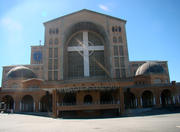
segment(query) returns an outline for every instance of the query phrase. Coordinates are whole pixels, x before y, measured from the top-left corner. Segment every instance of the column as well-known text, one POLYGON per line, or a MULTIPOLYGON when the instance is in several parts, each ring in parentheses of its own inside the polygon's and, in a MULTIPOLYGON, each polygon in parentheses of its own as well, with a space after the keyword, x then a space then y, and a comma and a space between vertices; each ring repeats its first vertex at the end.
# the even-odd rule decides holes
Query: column
POLYGON ((38 107, 40 113, 41 110, 41 103, 39 101, 39 106, 38 107))
POLYGON ((38 98, 35 100, 35 112, 40 112, 39 109, 39 102, 40 102, 38 98))
POLYGON ((141 97, 139 96, 137 96, 138 104, 138 108, 142 108, 141 99, 141 97))
POLYGON ((33 110, 35 113, 35 106, 36 104, 34 100, 33 105, 33 110))
POLYGON ((141 98, 140 96, 140 102, 141 108, 143 105, 142 96, 141 98))
POLYGON ((53 90, 53 95, 52 93, 53 99, 53 117, 56 118, 58 117, 57 104, 57 90, 53 90))
POLYGON ((14 112, 16 107, 14 106, 16 106, 16 102, 14 100, 13 110, 14 112))
POLYGON ((153 100, 153 104, 156 105, 156 98, 154 96, 153 100))
POLYGON ((125 110, 124 105, 124 96, 123 89, 121 88, 119 89, 120 95, 120 114, 124 114, 125 110))
POLYGON ((92 98, 93 96, 93 100, 94 102, 92 103, 96 104, 100 104, 100 92, 98 91, 93 91, 93 92, 92 96, 93 94, 92 98))
POLYGON ((161 96, 159 97, 160 103, 161 106, 162 104, 161 96))
POLYGON ((161 97, 157 94, 155 95, 156 101, 156 106, 157 108, 161 107, 161 103, 160 99, 161 97))
POLYGON ((22 110, 22 102, 20 100, 20 108, 19 109, 21 113, 22 110))
POLYGON ((173 96, 173 104, 175 104, 175 96, 173 96))
POLYGON ((20 96, 16 96, 15 98, 14 96, 14 112, 20 112, 21 111, 20 104, 21 101, 20 96))

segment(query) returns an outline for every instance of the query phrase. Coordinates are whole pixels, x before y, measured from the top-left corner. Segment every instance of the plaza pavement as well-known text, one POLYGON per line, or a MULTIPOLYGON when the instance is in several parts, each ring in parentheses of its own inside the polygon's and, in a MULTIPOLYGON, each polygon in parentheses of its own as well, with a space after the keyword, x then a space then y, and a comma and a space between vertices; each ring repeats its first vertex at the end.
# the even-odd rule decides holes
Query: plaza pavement
POLYGON ((172 114, 166 114, 150 116, 128 117, 115 118, 95 119, 60 119, 62 118, 55 119, 47 117, 35 116, 31 115, 13 114, 0 114, 0 132, 180 132, 180 113, 174 113, 172 114))

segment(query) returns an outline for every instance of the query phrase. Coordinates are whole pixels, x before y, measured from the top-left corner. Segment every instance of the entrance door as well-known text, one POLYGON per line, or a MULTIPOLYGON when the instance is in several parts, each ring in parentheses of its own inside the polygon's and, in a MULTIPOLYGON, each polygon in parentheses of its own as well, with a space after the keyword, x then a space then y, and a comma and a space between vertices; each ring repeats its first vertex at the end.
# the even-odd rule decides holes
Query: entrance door
POLYGON ((22 100, 22 111, 25 112, 33 112, 34 105, 32 104, 34 104, 33 101, 34 103, 33 98, 31 95, 27 95, 23 97, 22 100))
POLYGON ((162 106, 165 107, 171 104, 171 94, 170 90, 166 89, 167 90, 163 90, 161 94, 161 96, 162 106))

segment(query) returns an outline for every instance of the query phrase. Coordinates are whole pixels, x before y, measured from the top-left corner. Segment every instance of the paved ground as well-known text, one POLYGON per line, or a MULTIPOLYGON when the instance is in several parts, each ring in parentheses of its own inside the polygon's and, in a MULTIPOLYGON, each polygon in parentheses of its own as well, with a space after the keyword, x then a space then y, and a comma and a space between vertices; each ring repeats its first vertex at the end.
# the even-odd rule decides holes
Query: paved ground
POLYGON ((152 116, 129 117, 119 118, 94 119, 56 119, 45 117, 34 116, 30 115, 10 114, 0 114, 0 132, 153 132, 180 132, 180 113, 176 114, 175 113, 173 114, 168 114, 152 116))

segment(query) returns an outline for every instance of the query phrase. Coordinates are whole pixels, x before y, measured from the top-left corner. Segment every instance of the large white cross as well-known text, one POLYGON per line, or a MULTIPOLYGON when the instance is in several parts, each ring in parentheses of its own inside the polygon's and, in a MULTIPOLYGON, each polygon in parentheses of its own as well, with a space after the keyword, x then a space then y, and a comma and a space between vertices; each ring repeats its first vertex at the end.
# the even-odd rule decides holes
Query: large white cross
POLYGON ((85 31, 83 33, 83 42, 79 42, 81 43, 77 42, 79 43, 80 46, 72 46, 68 47, 68 49, 66 50, 71 51, 79 51, 77 52, 83 51, 83 55, 82 53, 84 64, 84 76, 87 77, 90 75, 89 62, 89 51, 97 51, 104 50, 104 46, 93 46, 89 46, 89 42, 90 43, 93 45, 92 43, 88 38, 88 33, 89 32, 85 31))

